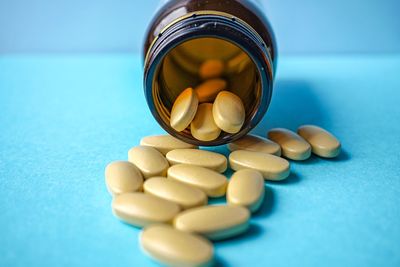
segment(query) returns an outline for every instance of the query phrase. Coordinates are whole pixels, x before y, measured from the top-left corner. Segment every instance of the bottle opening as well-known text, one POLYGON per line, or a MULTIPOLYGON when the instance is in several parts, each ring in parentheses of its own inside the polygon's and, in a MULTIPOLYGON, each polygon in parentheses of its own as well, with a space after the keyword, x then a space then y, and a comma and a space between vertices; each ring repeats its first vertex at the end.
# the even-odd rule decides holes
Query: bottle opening
POLYGON ((171 134, 175 135, 188 142, 204 145, 213 145, 235 139, 235 135, 241 135, 246 132, 251 128, 251 123, 260 105, 262 91, 262 87, 260 74, 256 64, 245 50, 231 41, 215 37, 201 37, 187 40, 170 49, 161 60, 157 68, 153 77, 153 82, 152 93, 154 106, 164 125, 170 125, 170 112, 173 104, 178 95, 185 89, 189 87, 195 88, 206 80, 200 76, 200 70, 203 63, 210 60, 221 62, 223 66, 222 71, 219 77, 227 82, 226 90, 231 92, 240 97, 244 105, 246 112, 246 118, 242 130, 235 134, 223 132, 215 141, 206 142, 197 140, 191 135, 189 127, 181 132, 177 132, 172 129, 167 129, 171 134))

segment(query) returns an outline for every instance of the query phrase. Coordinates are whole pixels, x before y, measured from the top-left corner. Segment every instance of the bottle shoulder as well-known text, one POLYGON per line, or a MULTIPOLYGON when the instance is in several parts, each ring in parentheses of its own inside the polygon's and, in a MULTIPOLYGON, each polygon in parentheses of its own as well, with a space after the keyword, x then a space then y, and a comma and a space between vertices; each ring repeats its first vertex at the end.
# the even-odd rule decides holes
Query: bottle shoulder
POLYGON ((177 0, 173 1, 168 1, 163 5, 159 9, 154 16, 152 21, 149 26, 145 37, 144 50, 144 55, 153 41, 166 26, 186 15, 200 11, 213 11, 226 13, 245 22, 257 32, 269 48, 273 62, 276 56, 276 44, 274 34, 268 20, 264 15, 262 10, 256 5, 249 1, 243 0, 216 0, 212 1, 206 0, 177 0))

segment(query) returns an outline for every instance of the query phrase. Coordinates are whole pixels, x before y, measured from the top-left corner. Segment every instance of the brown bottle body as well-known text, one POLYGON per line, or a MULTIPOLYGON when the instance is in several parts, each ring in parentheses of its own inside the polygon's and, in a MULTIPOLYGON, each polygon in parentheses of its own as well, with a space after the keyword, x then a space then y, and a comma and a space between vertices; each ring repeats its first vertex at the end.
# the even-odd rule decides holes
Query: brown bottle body
POLYGON ((208 146, 224 144, 241 137, 253 128, 265 114, 271 99, 277 56, 275 39, 271 28, 267 20, 256 6, 247 1, 237 1, 178 0, 168 2, 158 11, 149 27, 144 44, 144 89, 147 102, 153 115, 162 127, 170 134, 189 143, 208 146), (201 63, 209 59, 216 59, 225 61, 226 69, 223 77, 228 83, 228 89, 240 97, 244 104, 246 111, 246 118, 242 129, 236 134, 223 133, 215 140, 206 142, 197 140, 192 137, 188 129, 182 132, 177 132, 169 126, 169 116, 172 105, 177 95, 187 87, 193 87, 202 82, 196 73, 201 63))

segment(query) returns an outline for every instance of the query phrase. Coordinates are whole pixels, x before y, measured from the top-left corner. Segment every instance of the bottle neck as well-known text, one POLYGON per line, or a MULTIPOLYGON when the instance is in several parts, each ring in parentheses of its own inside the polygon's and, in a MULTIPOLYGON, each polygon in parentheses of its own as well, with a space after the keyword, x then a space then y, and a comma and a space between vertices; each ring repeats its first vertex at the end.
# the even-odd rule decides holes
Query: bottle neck
MULTIPOLYGON (((153 115, 161 126, 172 135, 186 142, 203 146, 218 145, 224 144, 239 138, 247 133, 256 126, 266 112, 271 99, 274 76, 274 63, 272 61, 269 49, 262 39, 248 24, 241 20, 226 13, 211 11, 202 11, 183 16, 166 26, 154 40, 147 51, 144 64, 144 89, 147 102, 153 115), (200 141, 195 139, 187 132, 177 132, 170 127, 169 122, 169 112, 173 97, 168 95, 168 90, 164 90, 165 82, 161 81, 160 77, 162 73, 161 69, 165 59, 173 49, 186 42, 202 38, 217 38, 231 43, 247 54, 251 60, 255 74, 254 81, 254 88, 248 88, 249 93, 242 92, 242 98, 246 107, 246 118, 245 123, 240 131, 235 134, 224 134, 215 140, 211 141, 200 141)), ((234 82, 231 86, 236 88, 241 86, 234 82)), ((236 79, 232 76, 232 80, 236 79)))

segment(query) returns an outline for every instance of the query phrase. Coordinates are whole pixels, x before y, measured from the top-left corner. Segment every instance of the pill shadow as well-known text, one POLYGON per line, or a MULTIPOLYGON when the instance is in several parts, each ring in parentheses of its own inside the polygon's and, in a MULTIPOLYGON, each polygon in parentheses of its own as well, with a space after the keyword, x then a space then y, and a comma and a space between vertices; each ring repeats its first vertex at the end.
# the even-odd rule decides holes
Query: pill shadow
POLYGON ((246 241, 258 238, 260 238, 265 231, 266 230, 262 227, 254 223, 250 223, 248 229, 244 232, 240 234, 239 235, 224 239, 214 241, 215 245, 216 244, 224 245, 225 244, 230 246, 235 243, 240 243, 246 240, 246 241))
POLYGON ((224 195, 225 196, 217 197, 209 197, 208 200, 208 204, 206 205, 222 205, 226 204, 226 196, 224 195))
POLYGON ((299 161, 298 160, 294 161, 293 160, 289 160, 291 164, 293 163, 297 165, 313 165, 318 163, 322 161, 324 159, 313 154, 311 154, 311 155, 308 159, 299 161))
POLYGON ((219 256, 217 255, 215 255, 214 258, 214 264, 211 266, 218 267, 225 267, 232 266, 232 264, 230 264, 225 260, 219 256))
POLYGON ((296 184, 300 182, 301 182, 301 177, 295 171, 291 170, 291 172, 287 178, 283 180, 279 181, 268 181, 269 184, 278 185, 285 185, 296 184))
POLYGON ((350 160, 352 157, 346 150, 342 148, 340 153, 337 157, 333 158, 323 158, 323 160, 325 160, 333 162, 342 162, 350 160))
POLYGON ((293 162, 299 165, 312 165, 317 164, 324 161, 333 162, 343 162, 347 161, 351 159, 351 155, 345 150, 342 148, 340 153, 337 157, 333 158, 325 158, 317 156, 313 154, 311 155, 309 159, 302 161, 295 161, 293 162))
MULTIPOLYGON (((259 238, 265 231, 262 227, 256 224, 252 223, 251 223, 247 231, 237 236, 231 238, 215 241, 213 242, 217 246, 225 246, 223 245, 231 246, 238 245, 242 244, 243 241, 249 241, 250 239, 259 238)), ((219 267, 221 267, 236 266, 217 255, 216 254, 215 257, 214 262, 214 266, 219 267)))
POLYGON ((303 124, 314 124, 329 129, 331 125, 331 119, 328 113, 324 109, 324 105, 323 100, 319 98, 317 92, 308 82, 303 80, 286 79, 276 81, 274 88, 272 100, 267 113, 258 125, 252 132, 256 134, 265 137, 268 129, 278 127, 287 128, 296 131, 299 126, 303 124))
POLYGON ((223 174, 224 174, 229 180, 235 171, 233 170, 229 167, 228 168, 223 174))
POLYGON ((267 217, 271 215, 275 209, 276 204, 275 195, 275 194, 272 188, 267 185, 265 185, 265 189, 264 198, 259 210, 252 214, 253 217, 256 218, 267 217))
POLYGON ((199 147, 202 149, 218 153, 223 155, 227 157, 229 156, 230 152, 226 145, 218 145, 220 146, 208 147, 199 147))

